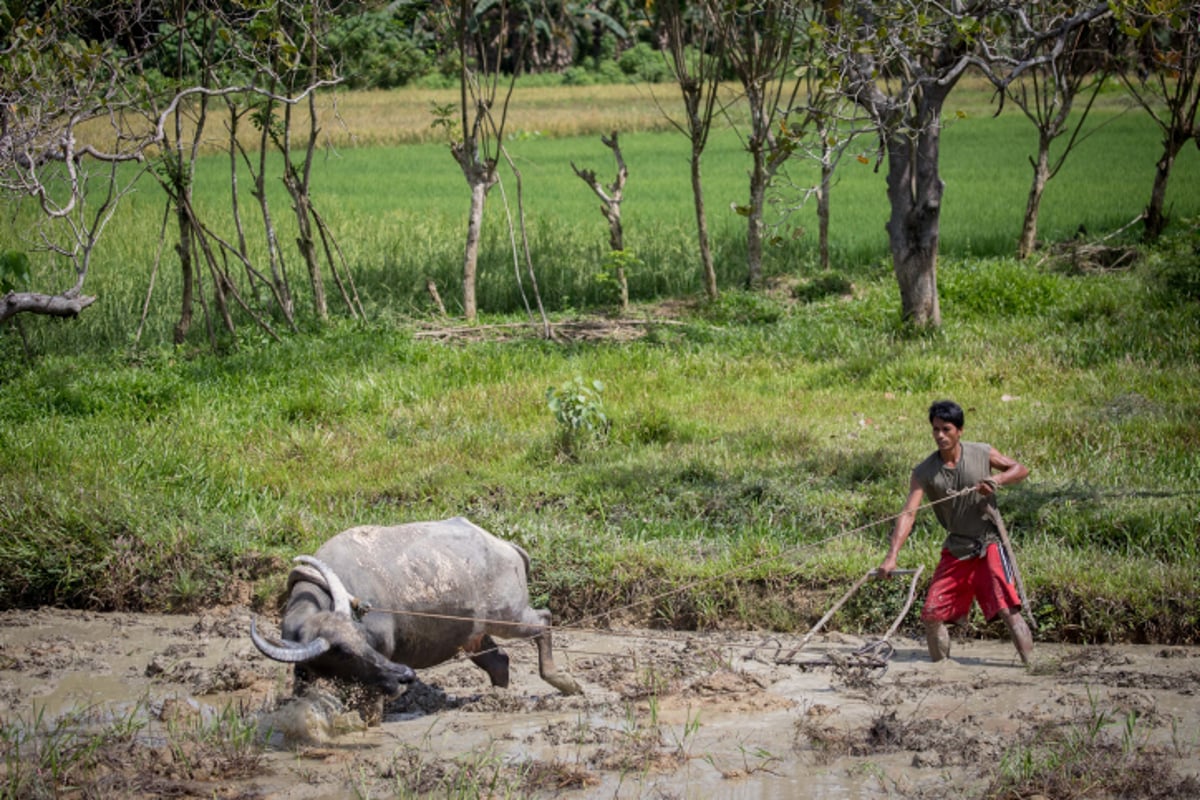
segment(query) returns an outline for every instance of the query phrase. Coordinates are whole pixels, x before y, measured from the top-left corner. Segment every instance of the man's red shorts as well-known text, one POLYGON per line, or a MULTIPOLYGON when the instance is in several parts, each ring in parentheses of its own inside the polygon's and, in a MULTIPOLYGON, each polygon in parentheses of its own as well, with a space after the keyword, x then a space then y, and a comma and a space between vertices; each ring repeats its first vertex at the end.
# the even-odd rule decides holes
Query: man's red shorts
POLYGON ((1021 605, 1014 579, 1012 567, 1001 548, 995 543, 989 545, 984 557, 960 559, 943 549, 940 561, 933 576, 921 615, 922 620, 948 622, 965 617, 970 611, 973 600, 978 600, 985 619, 991 622, 1004 608, 1019 609, 1021 605))

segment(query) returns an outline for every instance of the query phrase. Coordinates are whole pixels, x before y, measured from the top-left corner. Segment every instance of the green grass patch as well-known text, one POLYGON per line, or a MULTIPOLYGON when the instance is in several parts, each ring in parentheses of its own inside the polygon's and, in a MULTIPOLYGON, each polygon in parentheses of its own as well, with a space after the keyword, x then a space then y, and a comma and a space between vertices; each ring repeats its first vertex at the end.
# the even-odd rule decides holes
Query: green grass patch
MULTIPOLYGON (((880 560, 912 466, 932 449, 924 414, 931 400, 953 396, 967 408, 967 438, 991 443, 1030 466, 1032 478, 1000 499, 1048 639, 1196 642, 1200 453, 1200 312, 1192 276, 1200 269, 1194 224, 1182 219, 1170 238, 1126 270, 1080 270, 1049 257, 1018 263, 1008 256, 1020 220, 1006 218, 1025 186, 1018 120, 971 115, 946 130, 943 171, 948 183, 939 278, 945 323, 938 331, 915 333, 900 325, 897 291, 885 258, 882 176, 855 161, 839 178, 834 207, 835 270, 817 271, 808 235, 768 252, 769 290, 743 292, 743 220, 727 208, 745 194, 745 155, 729 130, 715 136, 705 169, 722 292, 716 302, 701 302, 683 140, 663 132, 622 132, 631 175, 626 207, 627 245, 644 265, 629 276, 640 337, 546 341, 513 325, 526 319, 513 273, 500 193, 492 194, 481 265, 481 324, 470 339, 423 338, 431 317, 424 281, 433 278, 454 307, 466 188, 444 148, 433 144, 334 150, 319 165, 317 202, 338 234, 369 312, 366 323, 336 318, 273 342, 249 326, 217 356, 200 340, 168 347, 178 278, 164 264, 141 342, 132 342, 158 244, 162 201, 141 192, 113 223, 88 287, 102 299, 76 321, 26 318, 0 332, 0 556, 10 567, 0 581, 0 606, 58 604, 103 608, 187 609, 222 600, 232 580, 251 582, 264 602, 281 586, 281 564, 350 525, 466 515, 533 553, 535 594, 567 622, 619 611, 658 624, 698 628, 729 624, 804 629, 855 578, 880 560), (577 404, 591 428, 568 434, 548 400, 577 379, 604 391, 577 404), (959 190, 986 180, 988 192, 959 190)), ((605 223, 568 163, 595 166, 611 156, 593 139, 532 137, 511 143, 525 178, 533 255, 543 296, 555 322, 610 308, 597 278, 607 248, 605 223)), ((1056 236, 1123 225, 1144 203, 1134 191, 1156 138, 1136 117, 1107 110, 1113 122, 1085 145, 1100 148, 1054 182, 1042 230, 1056 236), (1131 147, 1127 158, 1103 148, 1105 140, 1131 147)), ((837 625, 883 631, 897 606, 896 586, 866 594, 841 612, 837 625)), ((221 159, 212 159, 197 180, 198 200, 215 221, 227 212, 221 159)), ((942 533, 925 513, 903 560, 933 565, 942 533)), ((1177 210, 1200 214, 1184 187, 1198 164, 1183 158, 1172 186, 1177 210)))
MULTIPOLYGON (((534 337, 440 345, 394 325, 340 323, 278 343, 247 344, 230 356, 162 350, 85 359, 59 355, 23 365, 14 336, 3 338, 14 367, 0 389, 0 550, 10 567, 0 585, 4 605, 52 603, 104 608, 188 609, 219 601, 231 581, 252 581, 265 601, 279 588, 283 562, 347 526, 464 515, 528 548, 534 557, 533 593, 566 623, 619 612, 656 624, 697 629, 732 624, 803 630, 857 577, 880 560, 912 466, 931 449, 924 412, 931 399, 954 396, 968 409, 967 438, 990 442, 1030 465, 1032 477, 1000 498, 1045 638, 1073 641, 1197 641, 1197 493, 1197 306, 1155 290, 1155 259, 1129 273, 1072 275, 998 259, 985 262, 945 260, 946 305, 959 309, 935 335, 906 336, 889 316, 890 277, 856 278, 854 292, 803 303, 788 293, 726 293, 716 306, 699 305, 658 334, 622 343, 545 342, 534 337), (576 379, 603 383, 604 434, 564 451, 561 424, 547 400, 576 379), (1110 295, 1127 298, 1116 314, 1085 319, 1070 311, 1110 295), (998 297, 994 305, 974 302, 967 288, 976 279, 998 297), (1154 346, 1162 318, 1176 320, 1175 343, 1154 346)), ((899 583, 863 593, 839 613, 835 626, 867 632, 885 630, 901 603, 899 583)), ((932 567, 942 537, 930 514, 923 514, 903 561, 932 567)))

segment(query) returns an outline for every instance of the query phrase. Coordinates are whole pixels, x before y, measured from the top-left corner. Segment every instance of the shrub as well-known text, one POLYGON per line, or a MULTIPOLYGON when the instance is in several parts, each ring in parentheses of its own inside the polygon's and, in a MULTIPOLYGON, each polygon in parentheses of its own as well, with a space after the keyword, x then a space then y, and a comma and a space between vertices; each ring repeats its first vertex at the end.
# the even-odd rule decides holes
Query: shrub
POLYGON ((344 19, 330 35, 329 45, 333 55, 341 64, 348 88, 391 88, 404 85, 430 71, 432 65, 429 58, 418 44, 408 34, 400 22, 388 13, 367 13, 344 19))
POLYGON ((853 290, 853 285, 850 280, 841 275, 825 274, 812 279, 796 286, 793 292, 793 296, 796 300, 806 303, 816 302, 830 296, 842 296, 852 294, 853 290))
POLYGON ((1183 234, 1173 238, 1151 256, 1148 265, 1149 274, 1148 281, 1161 295, 1164 302, 1169 304, 1200 301, 1200 234, 1199 223, 1183 234))
POLYGON ((602 381, 594 380, 587 384, 580 375, 556 388, 550 386, 546 393, 547 405, 559 426, 559 440, 560 450, 565 453, 572 453, 577 446, 595 443, 607 437, 609 422, 601 397, 604 387, 602 381))
POLYGON ((671 74, 661 51, 657 50, 647 43, 642 42, 631 48, 621 55, 618 64, 622 72, 626 75, 645 82, 663 82, 671 79, 671 74))
POLYGON ((1039 314, 1059 303, 1066 295, 1066 282, 1062 276, 1041 271, 1026 264, 1008 259, 964 261, 961 266, 940 272, 939 279, 943 312, 950 317, 965 316, 984 318, 998 316, 1031 316, 1039 314))
POLYGON ((781 320, 785 315, 785 309, 779 301, 768 295, 750 291, 725 291, 704 309, 704 316, 712 322, 728 324, 772 324, 781 320))

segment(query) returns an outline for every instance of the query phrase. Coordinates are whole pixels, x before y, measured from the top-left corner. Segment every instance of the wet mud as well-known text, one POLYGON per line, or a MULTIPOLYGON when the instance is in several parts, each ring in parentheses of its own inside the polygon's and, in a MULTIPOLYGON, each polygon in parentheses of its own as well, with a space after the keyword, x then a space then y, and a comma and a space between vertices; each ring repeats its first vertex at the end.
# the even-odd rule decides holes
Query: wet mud
MULTIPOLYGON (((1071 748, 1090 736, 1100 759, 1129 759, 1128 774, 1146 798, 1200 787, 1200 648, 1037 645, 1033 667, 1024 668, 1006 641, 956 641, 948 662, 929 663, 922 641, 896 636, 888 649, 864 638, 830 632, 799 648, 801 637, 749 632, 559 631, 555 639, 557 661, 584 686, 583 696, 563 696, 538 678, 535 647, 525 642, 504 643, 512 659, 510 688, 493 689, 482 671, 463 658, 422 672, 405 693, 385 703, 381 724, 367 726, 355 698, 336 687, 319 687, 294 698, 290 668, 262 657, 249 640, 250 611, 239 606, 186 617, 42 610, 0 613, 0 714, 6 747, 0 785, 10 784, 36 744, 35 732, 77 725, 104 731, 135 718, 139 723, 87 772, 72 775, 83 786, 60 796, 275 798, 411 797, 808 798, 975 796, 996 785, 1004 769, 1071 748)), ((1047 782, 1041 796, 1056 796, 1047 782)))

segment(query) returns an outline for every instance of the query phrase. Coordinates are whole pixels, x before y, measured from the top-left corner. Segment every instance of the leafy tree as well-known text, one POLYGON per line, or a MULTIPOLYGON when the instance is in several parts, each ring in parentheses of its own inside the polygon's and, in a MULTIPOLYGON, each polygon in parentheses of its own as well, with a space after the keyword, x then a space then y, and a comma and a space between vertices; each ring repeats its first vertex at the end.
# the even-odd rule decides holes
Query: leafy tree
POLYGON ((401 86, 429 72, 433 66, 431 52, 425 49, 430 44, 414 34, 399 10, 390 5, 382 10, 371 10, 341 18, 333 25, 327 38, 331 61, 336 62, 348 88, 391 88, 401 86))
MULTIPOLYGON (((941 4, 924 0, 900 0, 895 3, 825 4, 830 34, 824 39, 843 73, 846 93, 865 111, 881 142, 880 159, 885 159, 890 214, 886 229, 905 322, 916 327, 938 327, 941 322, 936 273, 940 216, 944 187, 939 168, 943 107, 951 91, 971 67, 990 69, 1000 31, 1013 25, 1022 12, 1022 4, 999 2, 941 4)), ((1044 36, 1056 43, 1090 21, 1108 13, 1108 4, 1098 3, 1078 11, 1044 36)), ((1006 65, 1010 74, 1017 74, 1042 56, 1018 52, 1006 65)))
POLYGON ((718 297, 718 289, 708 228, 702 181, 702 159, 718 104, 718 97, 724 65, 716 32, 701 8, 690 6, 682 0, 661 0, 657 5, 658 23, 664 33, 667 64, 681 93, 684 113, 682 122, 668 116, 675 128, 688 138, 690 145, 690 173, 702 274, 706 295, 712 301, 718 297))
POLYGON ((707 22, 716 32, 718 44, 729 67, 742 85, 749 114, 749 130, 743 141, 752 159, 748 203, 737 210, 747 218, 747 286, 754 288, 761 284, 763 246, 765 235, 764 209, 768 184, 789 154, 788 148, 782 147, 776 132, 795 106, 802 81, 796 74, 785 74, 805 20, 799 3, 793 0, 705 0, 707 22))
POLYGON ((1158 239, 1168 222, 1165 206, 1166 194, 1174 163, 1184 146, 1191 140, 1200 148, 1200 130, 1197 126, 1197 112, 1200 100, 1200 3, 1195 0, 1127 0, 1113 3, 1118 20, 1134 45, 1118 73, 1128 89, 1162 132, 1162 152, 1157 162, 1150 200, 1144 212, 1144 235, 1149 242, 1158 239))

